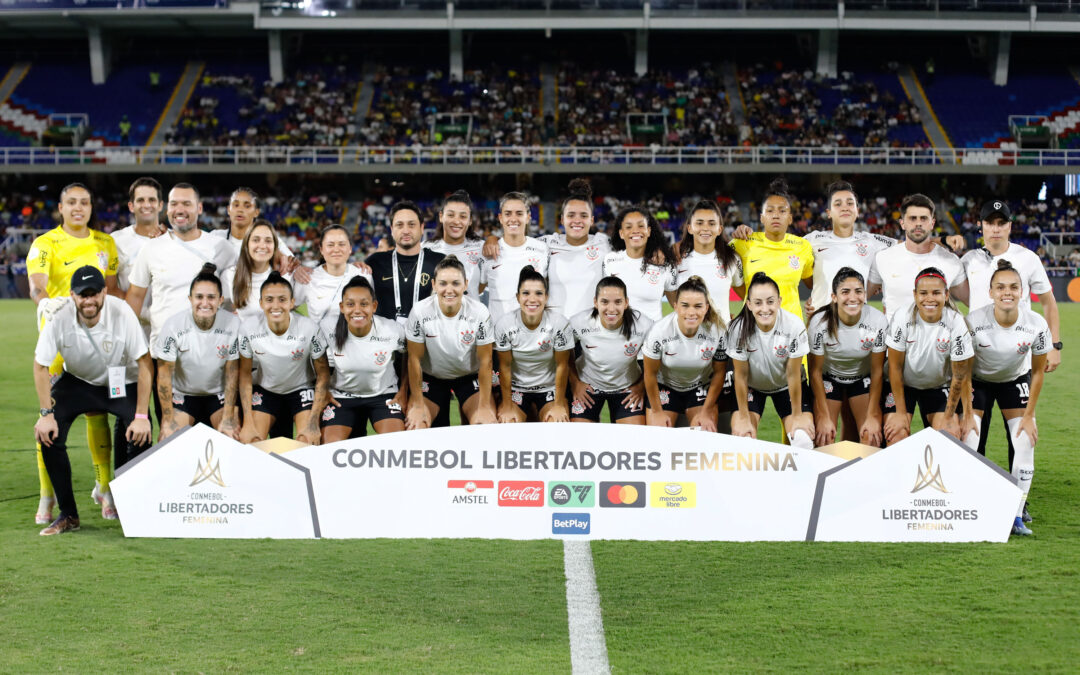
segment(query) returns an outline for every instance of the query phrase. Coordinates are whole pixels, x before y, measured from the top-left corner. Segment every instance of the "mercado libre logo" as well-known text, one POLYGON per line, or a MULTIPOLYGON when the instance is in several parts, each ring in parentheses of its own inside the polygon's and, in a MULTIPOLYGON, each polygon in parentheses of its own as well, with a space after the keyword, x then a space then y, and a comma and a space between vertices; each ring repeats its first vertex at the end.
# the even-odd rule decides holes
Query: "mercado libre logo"
POLYGON ((498 485, 498 505, 510 507, 542 507, 544 503, 544 483, 540 481, 500 481, 498 485))
POLYGON ((696 484, 692 482, 652 482, 650 488, 650 506, 654 508, 692 508, 696 506, 696 484))
POLYGON ((642 482, 613 482, 601 481, 600 486, 600 507, 605 508, 644 508, 646 504, 646 484, 642 482))
POLYGON ((490 504, 491 492, 494 488, 494 480, 448 480, 447 487, 451 496, 451 504, 458 505, 485 505, 490 504))
POLYGON ((555 508, 591 508, 595 506, 595 484, 591 482, 582 482, 560 481, 548 483, 548 496, 549 506, 555 508))
POLYGON ((932 487, 943 493, 948 493, 949 491, 945 486, 941 474, 941 465, 934 467, 934 459, 931 447, 927 445, 924 452, 924 457, 925 467, 918 467, 916 481, 911 493, 916 493, 928 487, 932 487))
POLYGON ((205 466, 202 460, 199 459, 194 477, 188 487, 195 486, 207 481, 215 484, 221 487, 227 487, 223 479, 220 467, 220 460, 215 461, 212 440, 207 440, 204 457, 205 459, 205 466))

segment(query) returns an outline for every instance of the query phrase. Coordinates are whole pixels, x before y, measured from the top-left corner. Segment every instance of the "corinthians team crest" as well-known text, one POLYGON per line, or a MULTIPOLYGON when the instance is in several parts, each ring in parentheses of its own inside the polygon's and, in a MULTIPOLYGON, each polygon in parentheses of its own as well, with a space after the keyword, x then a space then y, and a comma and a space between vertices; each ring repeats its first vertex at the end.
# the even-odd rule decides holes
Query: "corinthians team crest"
POLYGON ((227 487, 223 479, 220 467, 220 460, 215 462, 212 441, 208 439, 205 448, 205 466, 202 460, 198 461, 196 472, 193 479, 189 485, 189 487, 208 481, 222 487, 227 487))
POLYGON ((933 454, 931 447, 927 445, 924 452, 925 472, 923 467, 918 467, 918 471, 915 484, 910 493, 916 493, 928 487, 932 487, 941 492, 945 493, 949 492, 945 486, 941 474, 941 466, 934 467, 933 454))

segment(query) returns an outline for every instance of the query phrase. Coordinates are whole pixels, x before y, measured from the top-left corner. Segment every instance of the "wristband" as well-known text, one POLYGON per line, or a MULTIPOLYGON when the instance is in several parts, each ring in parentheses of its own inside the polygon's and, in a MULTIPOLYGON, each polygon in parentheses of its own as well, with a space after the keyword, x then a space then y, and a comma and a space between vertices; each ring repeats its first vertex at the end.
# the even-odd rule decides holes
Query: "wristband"
POLYGON ((140 420, 148 420, 148 414, 142 414, 136 413, 134 417, 135 419, 140 420))

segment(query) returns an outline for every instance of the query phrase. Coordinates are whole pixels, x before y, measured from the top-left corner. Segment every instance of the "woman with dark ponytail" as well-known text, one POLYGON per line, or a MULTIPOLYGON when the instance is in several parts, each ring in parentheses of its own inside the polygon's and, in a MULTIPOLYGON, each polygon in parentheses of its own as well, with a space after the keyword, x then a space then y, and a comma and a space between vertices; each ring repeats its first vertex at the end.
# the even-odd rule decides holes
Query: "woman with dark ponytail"
POLYGON ((674 293, 678 286, 676 282, 676 256, 664 237, 660 227, 648 210, 640 205, 623 208, 616 216, 611 244, 612 251, 604 257, 603 275, 619 277, 626 285, 630 304, 651 320, 658 321, 663 317, 662 303, 665 296, 674 305, 674 293))
POLYGON ((582 311, 570 319, 571 330, 578 345, 576 362, 572 363, 569 375, 573 397, 570 413, 572 422, 598 422, 606 401, 611 420, 622 424, 644 424, 644 387, 639 360, 639 354, 653 322, 629 306, 625 284, 617 277, 603 277, 596 286, 593 309, 582 311))
POLYGON ((718 431, 718 415, 721 409, 730 410, 729 401, 721 399, 727 363, 727 342, 724 325, 714 307, 705 282, 695 275, 681 284, 676 291, 673 304, 675 311, 654 324, 647 334, 642 352, 644 364, 644 382, 647 399, 646 421, 653 426, 674 427, 680 414, 685 414, 691 426, 714 432, 718 431))
POLYGON ((574 348, 573 335, 566 317, 546 309, 548 288, 546 279, 531 266, 524 266, 519 275, 517 295, 519 308, 499 319, 495 325, 495 349, 498 353, 501 400, 498 410, 498 420, 503 423, 533 421, 554 422, 568 422, 569 418, 566 396, 570 357, 574 348))
POLYGON ((814 448, 814 425, 809 388, 803 376, 802 359, 809 351, 807 332, 801 318, 781 307, 780 291, 776 282, 763 272, 756 272, 751 279, 743 309, 732 322, 728 332, 729 354, 734 363, 735 377, 735 394, 738 410, 732 417, 732 435, 755 438, 766 401, 771 398, 784 426, 788 439, 792 446, 807 449, 814 448))
POLYGON ((470 195, 464 190, 457 190, 445 198, 438 213, 438 222, 433 239, 423 242, 422 248, 449 256, 454 255, 463 264, 466 274, 468 291, 473 299, 479 299, 480 270, 483 242, 473 227, 473 205, 470 195))
POLYGON ((763 272, 777 285, 782 303, 782 308, 800 318, 804 316, 799 296, 799 284, 801 280, 809 288, 812 284, 814 265, 813 250, 809 242, 801 237, 787 233, 793 221, 792 211, 794 198, 789 192, 786 180, 777 177, 769 186, 764 196, 760 215, 763 231, 751 234, 747 240, 737 238, 731 243, 741 258, 744 278, 751 278, 758 272, 763 272))
MULTIPOLYGON (((298 433, 295 439, 317 446, 321 439, 318 423, 318 414, 329 399, 330 369, 326 355, 327 345, 326 338, 313 320, 292 311, 295 306, 291 284, 279 272, 271 271, 259 290, 259 304, 263 312, 261 317, 243 322, 239 342, 240 365, 239 374, 240 397, 244 420, 240 435, 243 442, 248 443, 264 440, 276 420, 282 419, 295 423, 298 433)), ((248 236, 257 228, 253 227, 248 236)))
POLYGON ((843 439, 880 447, 882 440, 882 416, 880 403, 884 377, 885 345, 888 323, 883 313, 866 303, 865 280, 859 272, 849 267, 843 267, 833 277, 831 302, 817 310, 811 317, 808 328, 810 381, 814 396, 816 444, 819 448, 836 441, 837 417, 845 407, 853 416, 856 428, 845 426, 843 439))
POLYGON ((342 292, 337 322, 328 355, 332 372, 329 404, 322 409, 321 422, 324 443, 328 443, 365 436, 368 422, 379 434, 405 430, 404 417, 408 394, 407 363, 405 357, 405 329, 394 320, 377 315, 378 304, 372 284, 364 276, 355 276, 348 281, 342 292))
POLYGON ((560 205, 559 216, 564 232, 545 235, 539 238, 548 245, 550 251, 548 275, 550 289, 549 308, 570 318, 583 311, 592 310, 590 300, 603 273, 603 260, 611 250, 610 241, 606 235, 594 232, 592 189, 588 181, 578 178, 571 181, 568 187, 568 195, 560 205))

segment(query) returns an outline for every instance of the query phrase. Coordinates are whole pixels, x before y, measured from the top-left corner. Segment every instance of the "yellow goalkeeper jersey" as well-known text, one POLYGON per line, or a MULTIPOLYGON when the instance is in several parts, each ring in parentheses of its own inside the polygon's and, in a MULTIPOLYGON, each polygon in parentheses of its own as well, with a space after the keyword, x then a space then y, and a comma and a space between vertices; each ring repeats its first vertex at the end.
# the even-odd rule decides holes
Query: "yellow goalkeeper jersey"
POLYGON ((100 269, 106 277, 117 275, 118 255, 115 243, 110 235, 91 229, 88 236, 84 238, 75 237, 67 233, 61 225, 34 239, 27 256, 26 262, 28 275, 39 274, 46 274, 48 278, 47 291, 49 298, 70 295, 70 284, 73 273, 82 266, 91 265, 100 269))
POLYGON ((803 316, 798 287, 800 281, 807 278, 812 278, 814 261, 811 244, 803 238, 788 233, 781 242, 775 242, 768 239, 764 233, 754 232, 748 240, 734 239, 731 244, 742 259, 744 280, 748 290, 753 276, 756 272, 764 272, 776 282, 779 288, 783 308, 799 317, 803 316))

